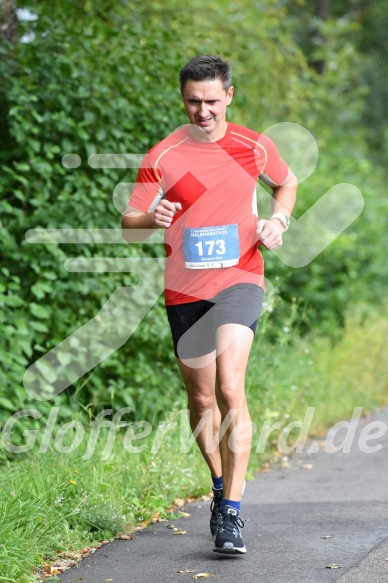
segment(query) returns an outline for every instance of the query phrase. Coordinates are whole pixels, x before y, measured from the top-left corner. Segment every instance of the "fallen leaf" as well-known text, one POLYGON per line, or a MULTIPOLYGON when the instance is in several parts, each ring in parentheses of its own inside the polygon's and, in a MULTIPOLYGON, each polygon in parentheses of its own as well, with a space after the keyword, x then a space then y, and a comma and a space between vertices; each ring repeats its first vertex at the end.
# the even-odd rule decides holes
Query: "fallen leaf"
POLYGON ((176 530, 178 531, 172 533, 175 535, 182 535, 187 534, 187 531, 183 530, 176 530))
POLYGON ((311 464, 303 464, 302 467, 304 469, 312 469, 313 467, 313 465, 311 464))
POLYGON ((116 537, 117 540, 132 540, 134 537, 132 535, 126 534, 118 534, 116 537))
POLYGON ((74 561, 76 560, 64 559, 59 558, 53 565, 46 565, 44 568, 44 578, 50 578, 54 575, 53 581, 56 580, 55 576, 63 573, 68 568, 76 566, 78 562, 74 561))
POLYGON ((179 513, 179 518, 185 518, 190 516, 190 513, 185 512, 181 511, 179 513))
POLYGON ((193 579, 207 578, 211 576, 209 573, 199 573, 195 575, 193 575, 193 579))
POLYGON ((195 572, 195 570, 191 570, 185 569, 187 570, 179 570, 176 572, 181 573, 191 573, 195 572))
POLYGON ((166 528, 170 529, 174 529, 176 527, 172 524, 168 524, 167 523, 166 528))
POLYGON ((341 568, 341 564, 340 566, 338 563, 333 563, 329 565, 326 565, 326 568, 332 569, 336 569, 341 568))
POLYGON ((108 582, 109 580, 109 582, 114 580, 111 578, 107 578, 109 579, 104 580, 108 582))
POLYGON ((385 558, 384 561, 387 562, 388 562, 388 558, 385 558))
POLYGON ((174 501, 174 505, 178 507, 184 506, 185 502, 184 500, 180 498, 176 498, 174 501))
POLYGON ((329 539, 333 538, 333 535, 324 535, 320 537, 323 539, 329 539))

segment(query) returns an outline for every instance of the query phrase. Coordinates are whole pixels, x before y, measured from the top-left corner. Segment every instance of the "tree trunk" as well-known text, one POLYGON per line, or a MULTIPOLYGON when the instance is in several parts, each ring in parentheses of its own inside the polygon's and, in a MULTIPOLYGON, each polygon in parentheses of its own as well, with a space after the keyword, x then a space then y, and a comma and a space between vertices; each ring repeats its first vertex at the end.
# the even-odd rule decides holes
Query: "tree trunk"
MULTIPOLYGON (((317 0, 315 10, 316 14, 320 20, 327 20, 330 15, 330 0, 317 0)), ((318 74, 323 74, 324 72, 325 64, 324 60, 316 60, 313 64, 318 74)), ((321 35, 318 33, 319 37, 321 35)))
POLYGON ((0 0, 0 38, 7 41, 12 44, 16 44, 18 36, 17 33, 17 28, 16 5, 15 0, 0 0))
POLYGON ((328 19, 330 12, 330 0, 318 0, 316 7, 316 13, 319 19, 325 20, 328 19))

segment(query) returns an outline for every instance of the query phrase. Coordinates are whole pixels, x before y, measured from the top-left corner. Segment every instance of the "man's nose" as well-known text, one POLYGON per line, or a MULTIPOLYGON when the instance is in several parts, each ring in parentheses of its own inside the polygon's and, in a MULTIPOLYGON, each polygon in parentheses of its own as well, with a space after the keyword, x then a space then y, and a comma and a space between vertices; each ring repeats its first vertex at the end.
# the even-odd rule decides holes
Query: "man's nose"
POLYGON ((201 117, 206 117, 208 112, 208 108, 206 103, 205 102, 201 102, 199 110, 199 113, 201 117))

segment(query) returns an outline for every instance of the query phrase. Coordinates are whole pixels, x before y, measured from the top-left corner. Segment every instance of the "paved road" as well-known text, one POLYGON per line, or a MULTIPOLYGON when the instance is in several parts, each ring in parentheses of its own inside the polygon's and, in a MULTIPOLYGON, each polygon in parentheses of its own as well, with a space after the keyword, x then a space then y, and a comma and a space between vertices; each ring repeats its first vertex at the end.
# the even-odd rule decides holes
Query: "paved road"
MULTIPOLYGON (((284 467, 258 474, 255 480, 248 482, 243 500, 242 516, 245 520, 244 539, 248 552, 246 556, 228 557, 212 552, 213 545, 208 525, 209 502, 196 502, 186 505, 184 509, 191 516, 172 521, 174 525, 187 531, 185 535, 176 536, 162 521, 138 533, 134 540, 113 542, 104 546, 94 554, 80 562, 79 567, 64 572, 60 578, 61 583, 103 583, 109 581, 113 583, 184 583, 192 580, 197 573, 210 573, 209 581, 248 583, 325 583, 335 581, 342 583, 388 583, 388 543, 388 433, 369 442, 370 447, 381 443, 381 449, 373 454, 360 451, 357 441, 362 430, 372 421, 378 421, 382 430, 388 427, 388 410, 384 410, 371 418, 360 420, 350 453, 328 452, 322 441, 318 452, 295 454, 284 467), (336 569, 325 568, 335 563, 342 566, 336 569), (321 538, 328 535, 333 538, 321 538)), ((344 433, 338 433, 336 444, 343 440, 344 433)))

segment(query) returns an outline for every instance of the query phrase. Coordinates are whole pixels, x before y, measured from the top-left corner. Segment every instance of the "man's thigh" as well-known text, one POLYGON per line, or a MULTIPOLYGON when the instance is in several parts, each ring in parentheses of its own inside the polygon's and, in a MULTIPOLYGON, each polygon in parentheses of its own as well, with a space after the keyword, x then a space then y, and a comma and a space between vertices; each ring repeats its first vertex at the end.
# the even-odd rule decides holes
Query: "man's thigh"
POLYGON ((222 291, 212 300, 215 304, 212 313, 215 331, 224 324, 238 324, 250 328, 255 333, 262 306, 264 291, 260 286, 252 284, 237 284, 222 291))
POLYGON ((263 296, 263 288, 250 284, 238 284, 223 290, 213 298, 196 302, 167 307, 167 312, 173 338, 175 355, 181 360, 194 359, 213 353, 216 348, 216 330, 225 324, 237 324, 251 329, 254 334, 261 309, 263 296))
POLYGON ((215 331, 210 312, 214 305, 213 301, 201 300, 195 302, 170 306, 166 306, 167 314, 171 330, 174 347, 174 353, 180 359, 198 358, 211 353, 215 351, 215 331))

